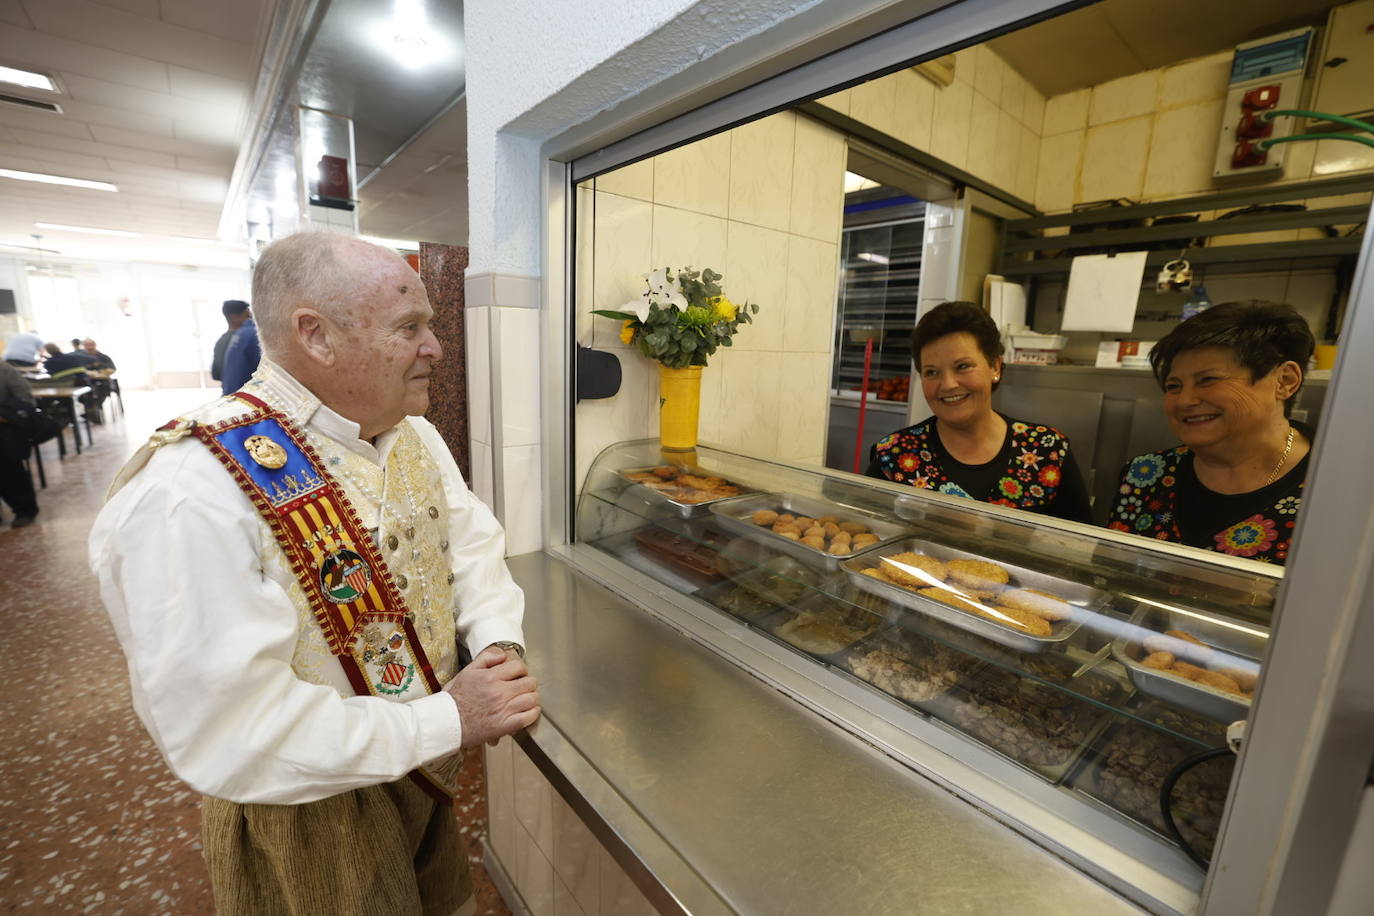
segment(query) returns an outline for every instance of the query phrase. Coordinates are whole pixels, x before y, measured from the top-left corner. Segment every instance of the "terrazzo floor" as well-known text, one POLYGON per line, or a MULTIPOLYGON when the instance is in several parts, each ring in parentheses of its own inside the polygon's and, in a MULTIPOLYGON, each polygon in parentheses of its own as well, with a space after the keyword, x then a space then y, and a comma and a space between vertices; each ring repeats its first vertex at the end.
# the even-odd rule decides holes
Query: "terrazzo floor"
MULTIPOLYGON (((199 797, 171 774, 132 711, 124 661, 86 563, 86 538, 112 475, 155 426, 214 396, 206 389, 125 392, 127 415, 93 428, 94 445, 59 462, 55 442, 43 446, 48 488, 39 491, 39 520, 27 529, 12 529, 7 508, 0 526, 0 613, 5 670, 0 679, 4 713, 0 727, 0 913, 81 913, 190 916, 215 913, 199 841, 199 797)), ((482 754, 468 753, 457 808, 466 835, 478 892, 477 913, 509 913, 481 864, 481 839, 487 831, 482 754)))

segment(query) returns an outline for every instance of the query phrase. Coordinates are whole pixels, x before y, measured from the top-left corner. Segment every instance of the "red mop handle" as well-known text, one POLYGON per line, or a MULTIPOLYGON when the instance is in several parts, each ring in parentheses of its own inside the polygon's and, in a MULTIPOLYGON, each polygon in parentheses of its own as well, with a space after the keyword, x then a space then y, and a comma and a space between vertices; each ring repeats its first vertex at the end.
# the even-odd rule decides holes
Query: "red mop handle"
POLYGON ((865 356, 861 390, 861 397, 854 453, 853 472, 859 474, 863 472, 860 464, 866 413, 866 405, 869 387, 871 364, 873 349, 873 339, 869 338, 865 344, 865 356))

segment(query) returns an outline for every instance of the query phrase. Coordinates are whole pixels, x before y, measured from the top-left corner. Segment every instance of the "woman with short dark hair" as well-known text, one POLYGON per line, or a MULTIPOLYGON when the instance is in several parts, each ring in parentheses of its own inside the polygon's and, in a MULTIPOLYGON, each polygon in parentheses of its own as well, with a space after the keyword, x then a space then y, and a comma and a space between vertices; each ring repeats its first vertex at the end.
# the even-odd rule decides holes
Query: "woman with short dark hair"
POLYGON ((1113 529, 1267 562, 1286 563, 1307 472, 1313 431, 1288 417, 1316 343, 1306 322, 1291 306, 1265 302, 1236 302, 1219 305, 1181 323, 1155 346, 1149 357, 1164 396, 1164 412, 1181 446, 1138 456, 1127 465, 1108 524, 1113 529))
POLYGON ((944 302, 919 320, 912 334, 912 353, 922 391, 933 416, 878 440, 872 451, 868 476, 1077 521, 1090 522, 1090 505, 1081 473, 1071 455, 1068 437, 1049 425, 1007 418, 992 409, 991 396, 1001 382, 1003 348, 997 326, 982 308, 970 302, 944 302))

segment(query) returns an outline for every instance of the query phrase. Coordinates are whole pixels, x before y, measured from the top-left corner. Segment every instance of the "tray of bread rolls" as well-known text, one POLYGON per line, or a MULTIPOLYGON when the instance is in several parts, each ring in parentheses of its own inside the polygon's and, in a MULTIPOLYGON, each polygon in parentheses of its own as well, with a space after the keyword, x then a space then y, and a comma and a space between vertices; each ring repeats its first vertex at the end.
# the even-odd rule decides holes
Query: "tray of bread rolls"
POLYGON ((886 545, 840 564, 842 569, 858 588, 1018 651, 1034 653, 1065 642, 1093 612, 1105 604, 1108 595, 1094 588, 924 540, 908 539, 886 545))
POLYGON ((710 510, 722 526, 751 539, 765 543, 775 549, 833 572, 838 570, 841 562, 868 550, 893 542, 910 534, 909 528, 873 514, 821 500, 788 493, 760 493, 751 496, 711 505, 710 510))
POLYGON ((1269 634, 1261 626, 1156 606, 1141 605, 1125 630, 1112 643, 1112 655, 1124 666, 1138 691, 1221 722, 1247 718, 1269 634))

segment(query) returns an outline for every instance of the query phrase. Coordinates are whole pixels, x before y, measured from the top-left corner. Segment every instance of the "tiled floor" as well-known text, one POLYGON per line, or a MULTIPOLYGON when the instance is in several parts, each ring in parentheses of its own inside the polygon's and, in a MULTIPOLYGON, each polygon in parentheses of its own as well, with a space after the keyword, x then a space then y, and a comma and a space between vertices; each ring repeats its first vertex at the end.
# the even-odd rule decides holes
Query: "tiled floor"
MULTIPOLYGON (((153 428, 212 395, 197 389, 125 393, 127 416, 94 428, 94 446, 59 462, 54 442, 44 446, 48 488, 39 492, 40 514, 33 527, 9 529, 9 511, 0 530, 0 611, 6 668, 0 678, 4 714, 0 731, 0 912, 193 915, 214 913, 199 841, 199 798, 170 773, 132 711, 123 659, 86 563, 86 537, 112 474, 153 428)), ((481 753, 469 752, 458 805, 478 884, 478 913, 508 913, 480 863, 480 839, 487 830, 481 753)))

